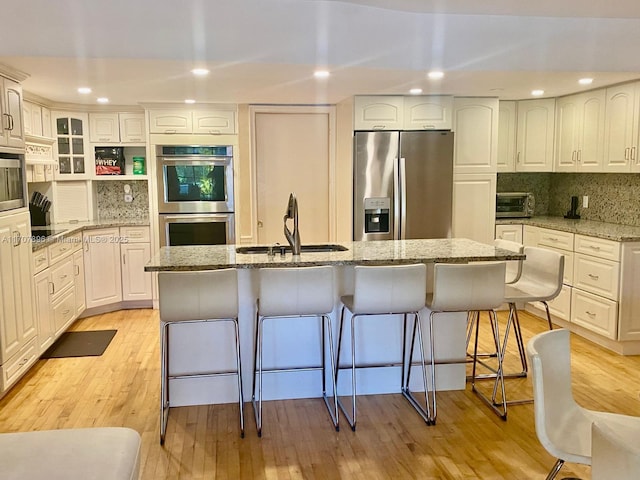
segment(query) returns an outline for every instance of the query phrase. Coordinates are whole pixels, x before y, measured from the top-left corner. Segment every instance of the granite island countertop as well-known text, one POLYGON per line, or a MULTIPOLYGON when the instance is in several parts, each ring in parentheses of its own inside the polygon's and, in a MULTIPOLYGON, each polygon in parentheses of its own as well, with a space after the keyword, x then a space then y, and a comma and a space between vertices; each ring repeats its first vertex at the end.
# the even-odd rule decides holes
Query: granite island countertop
POLYGON ((32 226, 32 230, 39 228, 49 228, 59 233, 46 237, 32 237, 32 251, 37 251, 74 234, 89 230, 114 227, 129 226, 150 226, 149 218, 133 219, 115 219, 102 219, 90 221, 76 222, 57 223, 44 226, 32 226))
POLYGON ((529 218, 506 218, 496 219, 496 225, 522 224, 557 230, 571 233, 623 242, 631 242, 640 241, 640 226, 633 226, 579 219, 566 219, 562 217, 550 216, 536 216, 529 218))
POLYGON ((464 263, 472 261, 515 260, 524 258, 524 256, 514 252, 463 238, 447 239, 370 241, 366 242, 338 242, 348 250, 333 252, 304 252, 296 259, 289 253, 270 257, 266 254, 236 254, 236 245, 188 246, 163 247, 156 253, 145 267, 145 271, 151 272, 170 271, 196 271, 229 268, 253 269, 257 268, 332 265, 378 265, 424 263, 464 263))

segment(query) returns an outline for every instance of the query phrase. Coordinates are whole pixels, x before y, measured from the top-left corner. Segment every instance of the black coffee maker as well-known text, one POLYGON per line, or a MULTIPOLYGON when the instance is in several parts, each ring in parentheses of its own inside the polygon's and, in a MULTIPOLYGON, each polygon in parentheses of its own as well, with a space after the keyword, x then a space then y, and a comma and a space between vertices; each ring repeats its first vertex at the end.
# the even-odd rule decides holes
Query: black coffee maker
POLYGON ((564 216, 564 218, 571 219, 580 219, 580 215, 578 213, 577 215, 578 203, 578 197, 576 196, 572 196, 571 199, 571 203, 570 210, 564 216))

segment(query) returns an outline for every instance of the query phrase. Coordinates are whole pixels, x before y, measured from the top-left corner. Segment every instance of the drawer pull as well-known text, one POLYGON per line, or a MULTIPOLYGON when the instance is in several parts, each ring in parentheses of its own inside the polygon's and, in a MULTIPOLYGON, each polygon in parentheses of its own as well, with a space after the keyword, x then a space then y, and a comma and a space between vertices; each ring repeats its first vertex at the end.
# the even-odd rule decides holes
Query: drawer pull
POLYGON ((69 314, 70 313, 70 309, 67 309, 63 311, 62 310, 62 314, 65 316, 69 314))
POLYGON ((591 317, 595 317, 596 315, 597 314, 587 311, 585 311, 586 314, 591 317))
POLYGON ((558 240, 558 238, 556 237, 546 237, 546 240, 548 240, 553 242, 557 242, 558 240))
POLYGON ((598 246, 591 245, 588 247, 594 250, 599 251, 601 248, 598 246))
POLYGON ((66 273, 65 275, 61 275, 60 278, 60 280, 63 280, 67 278, 67 277, 66 273))
POLYGON ((588 274, 589 277, 594 280, 598 280, 600 276, 592 274, 588 274))
POLYGON ((22 367, 23 366, 28 363, 29 358, 23 358, 25 359, 21 359, 23 360, 19 362, 18 366, 22 367))

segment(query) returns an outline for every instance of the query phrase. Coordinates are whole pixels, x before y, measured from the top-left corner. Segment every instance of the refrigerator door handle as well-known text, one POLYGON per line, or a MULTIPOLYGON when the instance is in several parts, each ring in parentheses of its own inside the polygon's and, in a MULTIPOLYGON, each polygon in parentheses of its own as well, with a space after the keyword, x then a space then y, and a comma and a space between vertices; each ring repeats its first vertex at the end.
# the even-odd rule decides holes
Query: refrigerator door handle
POLYGON ((405 158, 400 158, 399 163, 400 202, 400 239, 405 239, 406 235, 406 198, 407 194, 406 187, 406 162, 405 158))
POLYGON ((393 165, 394 192, 393 196, 394 208, 393 235, 393 239, 395 240, 399 239, 400 231, 400 183, 399 160, 400 159, 396 158, 393 165))

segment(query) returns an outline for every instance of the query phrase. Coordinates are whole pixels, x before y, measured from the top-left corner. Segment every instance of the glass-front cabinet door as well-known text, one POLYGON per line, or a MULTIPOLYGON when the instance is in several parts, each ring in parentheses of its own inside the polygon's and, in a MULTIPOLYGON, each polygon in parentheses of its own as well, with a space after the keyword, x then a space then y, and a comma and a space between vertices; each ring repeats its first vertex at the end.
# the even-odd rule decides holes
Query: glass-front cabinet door
POLYGON ((57 163, 56 180, 76 180, 89 178, 90 170, 92 166, 91 156, 87 156, 91 150, 88 144, 88 115, 83 113, 52 112, 56 142, 56 153, 57 163))

